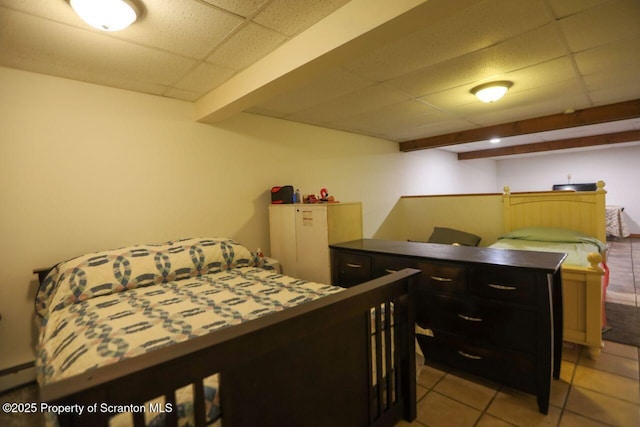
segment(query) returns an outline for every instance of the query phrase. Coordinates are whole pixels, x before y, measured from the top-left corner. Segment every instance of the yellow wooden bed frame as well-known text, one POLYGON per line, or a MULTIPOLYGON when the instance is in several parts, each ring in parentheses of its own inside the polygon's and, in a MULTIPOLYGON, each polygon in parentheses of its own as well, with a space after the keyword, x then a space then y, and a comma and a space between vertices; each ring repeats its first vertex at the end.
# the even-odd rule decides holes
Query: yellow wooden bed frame
MULTIPOLYGON (((566 228, 582 232, 601 241, 606 243, 605 198, 604 181, 598 181, 596 191, 558 191, 511 193, 508 187, 504 187, 503 199, 504 219, 504 232, 526 227, 557 227, 566 228)), ((563 337, 564 341, 586 346, 592 359, 597 359, 603 346, 602 337, 602 291, 604 272, 600 265, 604 258, 599 253, 590 253, 587 258, 589 267, 570 265, 562 265, 563 307, 563 337)))

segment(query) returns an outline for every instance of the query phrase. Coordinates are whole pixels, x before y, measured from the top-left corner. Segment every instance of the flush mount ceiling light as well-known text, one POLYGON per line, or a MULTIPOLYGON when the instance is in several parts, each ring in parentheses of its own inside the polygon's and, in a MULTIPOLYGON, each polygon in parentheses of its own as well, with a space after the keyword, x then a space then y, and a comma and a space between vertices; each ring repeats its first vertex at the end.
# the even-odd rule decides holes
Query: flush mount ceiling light
POLYGON ((68 0, 71 6, 81 19, 94 28, 103 31, 117 31, 125 29, 133 23, 139 18, 142 11, 141 5, 136 0, 68 0))
POLYGON ((508 81, 496 81, 483 84, 472 88, 470 92, 483 102, 490 103, 498 100, 503 97, 506 92, 513 84, 512 82, 508 81))

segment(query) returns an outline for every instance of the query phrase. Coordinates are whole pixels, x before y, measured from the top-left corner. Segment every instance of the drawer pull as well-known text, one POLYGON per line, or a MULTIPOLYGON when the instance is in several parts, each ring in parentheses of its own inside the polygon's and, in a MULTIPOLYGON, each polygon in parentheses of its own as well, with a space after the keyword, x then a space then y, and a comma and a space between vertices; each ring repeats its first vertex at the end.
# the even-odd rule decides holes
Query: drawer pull
POLYGON ((391 269, 385 269, 385 272, 388 273, 394 273, 398 271, 399 270, 391 269))
POLYGON ((430 276, 430 278, 436 281, 443 282, 452 282, 453 280, 453 279, 436 276, 430 276))
POLYGON ((347 263, 347 267, 354 268, 361 268, 362 266, 363 265, 352 263, 347 263))
POLYGON ((456 315, 461 319, 474 322, 482 322, 483 320, 484 319, 472 317, 461 314, 456 315))
POLYGON ((480 356, 474 355, 466 353, 462 351, 458 350, 457 352, 462 356, 469 359, 476 360, 480 360, 483 358, 480 356))
POLYGON ((507 291, 517 290, 517 287, 501 285, 497 284, 488 284, 489 287, 500 290, 509 290, 507 291))

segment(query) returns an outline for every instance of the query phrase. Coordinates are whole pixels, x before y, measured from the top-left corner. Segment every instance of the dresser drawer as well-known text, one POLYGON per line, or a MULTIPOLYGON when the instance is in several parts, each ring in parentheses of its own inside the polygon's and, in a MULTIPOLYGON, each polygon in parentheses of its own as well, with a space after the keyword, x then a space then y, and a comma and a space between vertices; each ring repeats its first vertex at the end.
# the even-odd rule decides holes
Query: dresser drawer
POLYGON ((431 263, 419 262, 415 264, 422 272, 420 280, 420 287, 426 287, 431 291, 436 293, 440 292, 451 293, 461 293, 466 292, 468 268, 464 266, 460 265, 441 263, 431 263))
POLYGON ((373 273, 374 277, 379 277, 407 268, 415 268, 416 264, 415 260, 410 258, 402 257, 398 257, 379 255, 374 258, 373 263, 373 273))
POLYGON ((341 252, 333 251, 332 256, 333 271, 332 280, 333 284, 345 287, 349 287, 360 284, 372 279, 372 261, 371 256, 346 252, 341 252))
POLYGON ((473 294, 499 300, 532 305, 536 305, 536 274, 524 270, 508 269, 477 268, 471 273, 470 286, 470 290, 473 294))
POLYGON ((429 303, 424 312, 429 314, 423 320, 421 313, 417 313, 417 322, 422 325, 426 319, 429 328, 447 332, 457 335, 471 342, 481 342, 503 347, 535 354, 537 342, 530 337, 536 334, 536 311, 524 308, 520 308, 501 302, 496 302, 469 297, 463 299, 455 298, 445 294, 441 294, 434 297, 429 303))
POLYGON ((536 383, 535 376, 530 374, 536 371, 536 361, 534 356, 515 351, 511 351, 497 347, 472 344, 451 335, 434 331, 434 337, 418 335, 418 342, 424 353, 427 360, 432 360, 492 379, 526 392, 533 393, 536 389, 536 383))

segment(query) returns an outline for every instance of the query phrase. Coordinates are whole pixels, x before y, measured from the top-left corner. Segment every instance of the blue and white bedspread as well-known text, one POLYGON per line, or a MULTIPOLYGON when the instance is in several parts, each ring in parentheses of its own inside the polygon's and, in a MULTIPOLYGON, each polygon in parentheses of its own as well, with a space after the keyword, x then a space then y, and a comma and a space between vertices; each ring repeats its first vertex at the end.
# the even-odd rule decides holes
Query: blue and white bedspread
POLYGON ((232 240, 223 238, 207 239, 200 238, 183 240, 157 245, 134 246, 82 256, 60 264, 46 278, 36 298, 37 311, 43 318, 37 357, 38 381, 42 385, 211 332, 337 292, 343 288, 304 281, 282 275, 264 265, 262 259, 232 240))

